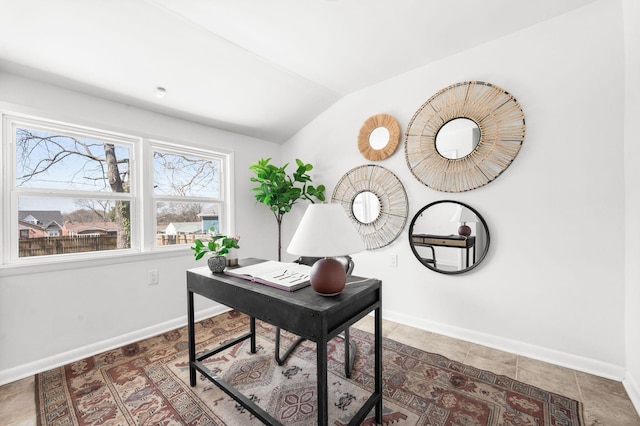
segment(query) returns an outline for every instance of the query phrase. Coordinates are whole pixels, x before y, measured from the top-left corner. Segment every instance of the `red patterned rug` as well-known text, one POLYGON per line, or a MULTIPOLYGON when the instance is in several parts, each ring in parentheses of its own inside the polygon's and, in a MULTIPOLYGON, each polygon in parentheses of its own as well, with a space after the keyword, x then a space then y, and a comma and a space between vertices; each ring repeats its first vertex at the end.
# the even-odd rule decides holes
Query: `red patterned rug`
MULTIPOLYGON (((37 375, 36 381, 40 425, 255 425, 261 423, 213 384, 199 377, 197 387, 189 387, 187 336, 186 327, 110 351, 37 375)), ((397 426, 410 425, 457 425, 580 426, 582 408, 577 401, 501 376, 468 366, 384 338, 383 349, 384 424, 397 426)), ((304 342, 281 368, 274 361, 274 329, 257 320, 258 352, 251 355, 245 341, 206 361, 208 367, 286 425, 314 425, 316 420, 315 343, 304 342)), ((343 342, 338 340, 329 343, 329 373, 330 425, 346 425, 373 388, 373 334, 351 328, 351 338, 359 346, 352 379, 343 376, 343 342)), ((232 311, 198 323, 196 328, 198 351, 205 351, 248 330, 248 317, 232 311)), ((283 348, 287 347, 294 337, 283 332, 283 348)), ((364 424, 375 424, 371 414, 364 424)))

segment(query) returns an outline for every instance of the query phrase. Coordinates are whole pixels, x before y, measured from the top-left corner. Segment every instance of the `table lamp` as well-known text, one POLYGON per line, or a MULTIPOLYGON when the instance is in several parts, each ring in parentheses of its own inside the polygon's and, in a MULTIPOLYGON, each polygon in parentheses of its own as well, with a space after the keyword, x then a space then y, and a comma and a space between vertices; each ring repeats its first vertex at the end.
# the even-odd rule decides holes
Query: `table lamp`
POLYGON ((332 257, 349 255, 365 250, 366 246, 342 206, 336 203, 310 204, 309 205, 286 251, 300 256, 319 257, 323 258, 313 264, 310 275, 310 285, 320 295, 329 296, 339 294, 344 288, 346 281, 346 273, 343 265, 332 257))
POLYGON ((467 237, 471 235, 471 228, 465 224, 468 222, 478 222, 476 215, 472 211, 465 207, 458 205, 456 208, 456 210, 450 220, 454 222, 462 223, 461 224, 458 229, 458 234, 467 237))

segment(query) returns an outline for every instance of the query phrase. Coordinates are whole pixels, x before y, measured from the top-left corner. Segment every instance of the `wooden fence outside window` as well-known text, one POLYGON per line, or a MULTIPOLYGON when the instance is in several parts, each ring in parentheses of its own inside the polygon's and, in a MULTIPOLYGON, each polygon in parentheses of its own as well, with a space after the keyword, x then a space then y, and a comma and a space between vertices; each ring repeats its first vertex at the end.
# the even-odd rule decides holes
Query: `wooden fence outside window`
MULTIPOLYGON (((36 238, 24 238, 19 240, 19 258, 27 257, 75 253, 113 250, 117 248, 117 235, 79 235, 75 236, 42 237, 36 238)), ((157 246, 185 244, 192 244, 196 238, 203 239, 207 237, 205 234, 187 234, 169 235, 159 234, 155 237, 157 246)))

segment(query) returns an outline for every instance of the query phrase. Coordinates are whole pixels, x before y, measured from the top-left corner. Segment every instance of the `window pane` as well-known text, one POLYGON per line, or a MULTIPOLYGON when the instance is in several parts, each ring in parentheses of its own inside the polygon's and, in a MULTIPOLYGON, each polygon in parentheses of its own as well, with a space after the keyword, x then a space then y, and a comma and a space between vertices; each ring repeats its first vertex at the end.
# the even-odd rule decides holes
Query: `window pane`
POLYGON ((169 202, 158 202, 156 205, 157 225, 156 232, 156 246, 160 246, 178 244, 191 244, 195 238, 203 238, 205 234, 209 233, 212 226, 218 234, 220 232, 221 220, 220 214, 222 205, 218 203, 191 203, 169 202))
POLYGON ((130 206, 128 201, 120 200, 47 198, 25 198, 19 198, 18 227, 19 242, 18 247, 18 257, 24 257, 113 250, 123 248, 130 248, 130 206))
POLYGON ((154 151, 153 155, 154 171, 154 195, 184 196, 195 196, 207 198, 220 198, 220 161, 191 155, 185 155, 154 151))
POLYGON ((16 128, 16 186, 27 188, 77 190, 109 192, 129 192, 130 182, 130 151, 127 146, 76 137, 67 136, 36 130, 16 128))

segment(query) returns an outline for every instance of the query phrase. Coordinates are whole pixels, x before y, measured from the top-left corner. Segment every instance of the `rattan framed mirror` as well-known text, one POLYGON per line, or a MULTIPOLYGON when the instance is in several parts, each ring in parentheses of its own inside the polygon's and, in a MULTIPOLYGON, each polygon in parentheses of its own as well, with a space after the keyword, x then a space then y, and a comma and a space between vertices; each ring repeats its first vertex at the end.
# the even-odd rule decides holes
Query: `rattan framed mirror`
POLYGON ((358 148, 362 155, 367 159, 373 161, 378 161, 387 158, 393 154, 399 145, 401 133, 399 124, 393 116, 386 114, 377 114, 367 119, 363 124, 359 132, 358 139, 358 148))
POLYGON ((508 168, 518 154, 524 139, 525 129, 524 114, 520 105, 514 97, 503 89, 492 84, 478 81, 470 81, 455 84, 439 91, 418 109, 408 125, 405 136, 405 158, 411 173, 423 184, 435 190, 446 192, 462 192, 484 186, 495 179, 508 168), (454 139, 463 138, 457 148, 449 139, 457 133, 454 139), (458 124, 464 124, 468 130, 460 130, 458 124), (458 147, 462 149, 462 155, 458 151, 458 147))
POLYGON ((368 250, 384 247, 392 242, 401 234, 408 217, 408 199, 404 187, 395 174, 383 167, 375 165, 365 165, 351 169, 338 182, 332 195, 332 202, 341 204, 350 218, 354 223, 368 250))

